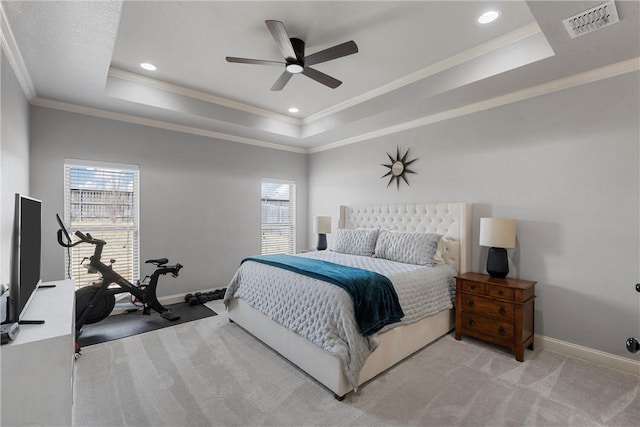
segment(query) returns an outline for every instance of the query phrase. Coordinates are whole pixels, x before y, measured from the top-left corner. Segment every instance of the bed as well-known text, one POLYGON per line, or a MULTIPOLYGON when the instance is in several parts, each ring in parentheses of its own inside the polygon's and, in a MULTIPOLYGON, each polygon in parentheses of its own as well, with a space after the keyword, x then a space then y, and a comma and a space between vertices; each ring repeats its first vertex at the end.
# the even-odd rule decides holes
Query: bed
POLYGON ((344 254, 339 250, 301 254, 296 258, 318 258, 323 262, 343 264, 388 275, 404 308, 407 301, 417 299, 403 294, 402 286, 414 286, 410 290, 415 291, 415 282, 421 280, 423 274, 449 277, 423 280, 433 281, 449 280, 449 289, 434 291, 443 299, 448 299, 448 305, 443 308, 442 303, 435 304, 428 315, 415 311, 415 306, 405 310, 409 314, 400 322, 394 321, 366 335, 354 332, 352 323, 343 320, 353 315, 353 303, 349 306, 342 301, 350 301, 349 295, 341 288, 317 279, 301 276, 294 271, 263 264, 254 259, 243 263, 227 289, 224 301, 228 311, 229 319, 275 350, 333 392, 337 400, 342 400, 346 394, 430 343, 454 329, 452 287, 454 274, 470 271, 471 233, 471 205, 467 203, 426 203, 344 206, 340 207, 339 229, 334 237, 334 245, 345 241, 342 236, 370 234, 399 236, 419 233, 443 236, 438 241, 437 261, 425 268, 363 254, 344 254), (324 326, 315 317, 311 320, 305 318, 307 312, 316 312, 340 326, 339 332, 324 326), (283 288, 292 283, 303 296, 283 293, 283 288), (298 307, 298 313, 281 315, 283 307, 298 307), (318 299, 314 306, 308 305, 308 299, 318 299), (323 336, 317 337, 321 329, 323 336))

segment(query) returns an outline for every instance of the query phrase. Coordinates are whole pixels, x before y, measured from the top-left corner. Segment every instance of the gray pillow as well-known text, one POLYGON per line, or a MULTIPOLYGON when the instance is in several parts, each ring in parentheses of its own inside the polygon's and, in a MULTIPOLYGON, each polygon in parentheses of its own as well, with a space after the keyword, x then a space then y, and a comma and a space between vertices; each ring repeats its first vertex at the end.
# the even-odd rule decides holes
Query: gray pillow
POLYGON ((436 252, 438 243, 442 236, 438 234, 430 233, 406 232, 400 232, 392 230, 383 230, 379 234, 375 248, 375 257, 381 258, 404 263, 429 266, 433 266, 434 260, 434 256, 436 252))
POLYGON ((333 243, 332 251, 347 254, 366 256, 373 256, 379 229, 337 229, 335 235, 333 243))

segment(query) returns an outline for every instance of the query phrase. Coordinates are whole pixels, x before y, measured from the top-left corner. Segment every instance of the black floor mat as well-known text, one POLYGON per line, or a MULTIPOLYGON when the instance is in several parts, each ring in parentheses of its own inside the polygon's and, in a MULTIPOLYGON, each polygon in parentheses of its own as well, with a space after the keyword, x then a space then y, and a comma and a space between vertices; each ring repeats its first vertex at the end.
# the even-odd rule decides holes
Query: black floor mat
POLYGON ((160 316, 160 314, 152 310, 150 315, 143 315, 141 309, 135 312, 112 315, 97 323, 84 325, 82 333, 78 339, 78 343, 82 347, 100 343, 138 334, 175 325, 216 315, 214 311, 202 304, 191 306, 186 303, 179 303, 165 306, 174 313, 180 316, 180 319, 172 321, 166 319, 160 316))

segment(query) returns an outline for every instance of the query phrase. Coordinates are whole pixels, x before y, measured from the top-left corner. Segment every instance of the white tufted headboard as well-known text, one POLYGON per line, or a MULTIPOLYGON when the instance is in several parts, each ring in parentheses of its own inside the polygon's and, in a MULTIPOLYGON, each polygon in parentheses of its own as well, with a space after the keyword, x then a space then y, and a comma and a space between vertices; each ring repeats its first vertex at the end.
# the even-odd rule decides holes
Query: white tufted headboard
POLYGON ((437 233, 447 237, 443 258, 445 262, 455 268, 460 274, 471 270, 471 226, 472 220, 470 203, 426 203, 424 204, 380 204, 345 206, 340 206, 339 228, 369 228, 392 229, 400 231, 437 233))

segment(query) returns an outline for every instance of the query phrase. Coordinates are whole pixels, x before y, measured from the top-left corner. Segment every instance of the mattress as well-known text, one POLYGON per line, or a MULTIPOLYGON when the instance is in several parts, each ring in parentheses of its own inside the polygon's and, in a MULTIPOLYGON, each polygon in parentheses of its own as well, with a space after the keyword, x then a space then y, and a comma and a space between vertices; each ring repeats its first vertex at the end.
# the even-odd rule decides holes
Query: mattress
MULTIPOLYGON (((377 335, 366 337, 360 334, 356 324, 352 301, 344 290, 332 284, 268 265, 247 261, 241 265, 227 289, 225 305, 233 298, 239 298, 271 319, 306 339, 326 351, 340 358, 345 376, 355 389, 358 383, 359 372, 367 358, 378 345, 377 335)), ((437 265, 430 267, 402 263, 378 258, 343 254, 331 251, 321 251, 297 255, 369 270, 384 275, 391 280, 405 315, 401 322, 386 326, 382 331, 404 324, 410 323, 453 307, 455 269, 447 265, 437 265)))

